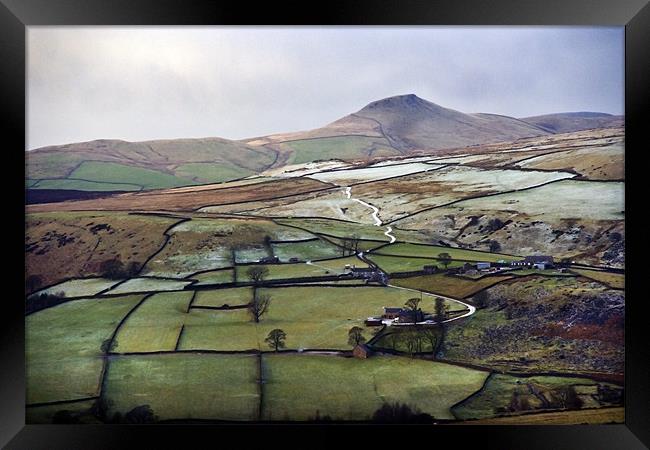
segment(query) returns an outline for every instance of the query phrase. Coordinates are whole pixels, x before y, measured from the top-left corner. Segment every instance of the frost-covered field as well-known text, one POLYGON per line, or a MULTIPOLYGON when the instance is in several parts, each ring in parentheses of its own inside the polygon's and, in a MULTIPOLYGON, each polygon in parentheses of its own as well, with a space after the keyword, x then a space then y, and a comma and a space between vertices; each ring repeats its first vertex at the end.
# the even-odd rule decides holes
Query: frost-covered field
POLYGON ((279 168, 270 169, 262 173, 265 175, 272 177, 284 178, 304 176, 307 175, 330 169, 337 169, 351 166, 350 164, 339 160, 329 160, 331 161, 313 162, 302 164, 298 164, 283 166, 279 168))
POLYGON ((110 280, 102 278, 89 278, 87 279, 79 279, 71 280, 61 283, 55 285, 37 292, 34 296, 42 294, 57 294, 63 292, 66 297, 73 297, 92 296, 117 284, 120 280, 110 280))
POLYGON ((384 221, 393 220, 425 208, 442 205, 468 197, 522 189, 554 181, 574 177, 571 173, 554 172, 480 169, 471 167, 453 166, 422 174, 415 174, 399 178, 356 186, 352 187, 352 195, 376 206, 380 211, 379 216, 384 221))
POLYGON ((322 217, 342 220, 353 221, 365 224, 373 224, 374 222, 371 217, 371 210, 359 203, 351 199, 348 199, 343 189, 339 189, 329 194, 321 195, 314 198, 267 208, 261 208, 249 211, 252 215, 286 217, 322 217))
POLYGON ((400 176, 418 172, 433 170, 442 167, 438 165, 421 163, 411 163, 409 164, 404 164, 370 167, 358 169, 340 170, 318 173, 310 175, 309 177, 325 182, 329 182, 344 186, 356 183, 382 179, 400 176))
POLYGON ((192 282, 188 281, 182 281, 170 279, 147 278, 143 277, 141 278, 134 278, 127 281, 107 292, 109 294, 123 294, 139 292, 164 291, 169 291, 180 290, 192 282))
POLYGON ((502 211, 516 211, 532 217, 539 216, 546 218, 567 218, 601 220, 624 220, 624 183, 566 180, 522 192, 511 193, 463 201, 454 205, 450 209, 502 211))

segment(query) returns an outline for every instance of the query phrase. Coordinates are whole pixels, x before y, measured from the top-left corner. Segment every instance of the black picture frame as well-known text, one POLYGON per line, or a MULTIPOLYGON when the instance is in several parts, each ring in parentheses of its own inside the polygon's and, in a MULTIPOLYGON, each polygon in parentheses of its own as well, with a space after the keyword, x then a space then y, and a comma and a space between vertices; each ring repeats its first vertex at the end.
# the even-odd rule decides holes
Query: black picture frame
POLYGON ((18 229, 5 236, 4 249, 9 265, 5 272, 5 283, 12 286, 12 295, 3 294, 0 360, 0 444, 10 449, 130 448, 139 442, 147 448, 172 446, 186 447, 204 438, 214 445, 225 445, 226 434, 236 438, 236 445, 247 447, 255 440, 276 438, 291 441, 287 427, 258 425, 224 426, 25 425, 24 312, 20 241, 19 237, 24 228, 24 185, 24 163, 20 149, 25 147, 25 38, 27 26, 38 25, 399 25, 625 25, 625 40, 626 210, 626 240, 636 243, 626 247, 626 311, 625 424, 590 426, 430 426, 416 430, 382 431, 374 428, 309 426, 300 428, 312 434, 304 444, 331 442, 342 429, 368 443, 377 441, 383 446, 410 440, 414 437, 439 445, 444 440, 458 441, 483 448, 570 449, 639 449, 650 447, 650 353, 646 321, 640 285, 643 276, 641 247, 632 231, 634 224, 642 224, 643 204, 637 207, 632 204, 632 193, 643 192, 641 169, 643 152, 647 151, 642 116, 647 111, 650 91, 650 7, 647 0, 548 0, 544 1, 508 0, 475 1, 463 0, 432 1, 416 0, 297 2, 268 2, 256 4, 241 1, 125 0, 0 0, 0 81, 4 122, 11 138, 3 153, 5 164, 13 176, 5 194, 5 221, 18 229), (257 432, 249 433, 250 426, 258 428, 257 432))

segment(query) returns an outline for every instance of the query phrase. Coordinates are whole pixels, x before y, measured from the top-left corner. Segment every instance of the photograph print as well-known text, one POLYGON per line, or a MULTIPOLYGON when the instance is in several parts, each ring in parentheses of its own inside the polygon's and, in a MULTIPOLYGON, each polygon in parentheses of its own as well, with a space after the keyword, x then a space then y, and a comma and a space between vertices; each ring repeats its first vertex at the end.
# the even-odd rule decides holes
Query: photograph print
POLYGON ((625 300, 624 27, 495 26, 144 27, 28 26, 26 37, 27 143, 25 151, 25 339, 27 424, 325 423, 381 423, 535 425, 624 423, 625 300))

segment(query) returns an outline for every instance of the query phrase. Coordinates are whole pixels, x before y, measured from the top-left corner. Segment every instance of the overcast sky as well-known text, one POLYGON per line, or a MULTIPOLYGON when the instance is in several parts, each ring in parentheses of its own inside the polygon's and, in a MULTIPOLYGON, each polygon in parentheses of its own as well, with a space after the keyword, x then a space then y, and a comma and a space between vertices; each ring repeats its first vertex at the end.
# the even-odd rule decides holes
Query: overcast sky
POLYGON ((412 93, 440 105, 466 112, 488 112, 518 117, 568 111, 594 111, 622 114, 624 110, 624 32, 622 27, 342 27, 332 28, 224 27, 28 27, 28 84, 27 147, 31 149, 49 145, 108 138, 131 140, 215 136, 236 139, 321 127, 372 102, 389 96, 412 93))

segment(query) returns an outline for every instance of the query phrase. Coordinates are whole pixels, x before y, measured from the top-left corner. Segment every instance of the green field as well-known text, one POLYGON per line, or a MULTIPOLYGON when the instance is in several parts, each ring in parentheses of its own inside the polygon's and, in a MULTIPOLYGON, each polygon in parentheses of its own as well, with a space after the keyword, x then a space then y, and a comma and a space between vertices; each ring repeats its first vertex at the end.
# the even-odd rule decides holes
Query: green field
POLYGON ((339 158, 344 159, 356 159, 367 156, 371 149, 376 149, 373 155, 378 156, 382 155, 386 156, 398 154, 400 153, 391 147, 385 139, 381 137, 372 138, 363 136, 343 136, 339 137, 335 137, 312 139, 299 140, 282 143, 291 149, 295 152, 288 162, 288 164, 299 164, 313 161, 335 159, 339 158))
POLYGON ((32 314, 26 317, 25 351, 26 363, 27 404, 78 399, 98 395, 103 362, 101 348, 102 342, 111 337, 120 320, 141 300, 142 296, 125 296, 107 299, 88 299, 71 301, 32 314))
MULTIPOLYGON (((397 256, 390 256, 372 253, 364 255, 376 264, 383 270, 390 274, 391 273, 415 271, 421 271, 425 265, 433 265, 438 267, 438 269, 445 269, 444 265, 439 261, 435 259, 416 258, 397 256)), ((447 266, 450 268, 462 266, 465 263, 458 261, 453 261, 447 266)))
POLYGON ((197 280, 196 285, 209 284, 217 284, 230 283, 234 281, 233 275, 234 269, 223 269, 221 270, 217 270, 195 274, 190 275, 188 279, 191 280, 197 280))
MULTIPOLYGON (((265 279, 269 280, 297 278, 304 277, 313 277, 330 276, 345 273, 345 265, 353 265, 357 267, 367 267, 367 264, 355 256, 349 256, 340 258, 324 260, 317 260, 310 264, 303 263, 273 264, 259 265, 266 268, 270 271, 265 279)), ((237 282, 247 281, 251 281, 246 271, 252 266, 236 266, 237 282)))
POLYGON ((604 386, 608 389, 621 390, 622 388, 610 383, 601 383, 585 378, 574 378, 549 376, 519 377, 508 375, 494 374, 490 378, 481 392, 464 401, 452 409, 453 414, 460 419, 476 419, 541 410, 565 409, 566 405, 561 398, 561 390, 572 386, 579 400, 574 406, 585 408, 594 408, 610 405, 599 396, 598 385, 604 386), (517 405, 513 397, 518 397, 521 403, 517 405))
POLYGON ((228 166, 217 163, 188 163, 176 167, 175 172, 178 176, 189 179, 195 179, 202 182, 210 182, 217 183, 247 177, 256 173, 247 169, 234 166, 228 166))
POLYGON ((45 405, 26 408, 26 423, 41 424, 52 424, 55 414, 61 411, 68 411, 73 417, 77 417, 80 423, 94 423, 101 424, 102 422, 92 416, 90 411, 96 400, 83 400, 77 402, 52 405, 45 405))
POLYGON ((164 173, 159 171, 109 162, 91 161, 85 161, 76 169, 67 178, 88 180, 96 182, 122 183, 142 186, 143 189, 168 188, 194 184, 191 180, 164 173))
MULTIPOLYGON (((349 349, 347 331, 354 326, 365 327, 365 338, 370 339, 372 330, 363 326, 366 317, 383 314, 383 306, 403 306, 407 299, 419 295, 408 291, 394 288, 374 286, 362 287, 282 287, 261 289, 261 293, 271 295, 270 308, 257 325, 253 322, 245 309, 231 310, 210 310, 192 309, 189 315, 185 315, 185 327, 179 348, 186 350, 246 350, 253 349, 270 350, 264 339, 272 329, 279 328, 287 332, 286 349, 308 348, 349 349)), ((425 312, 434 312, 434 296, 424 296, 420 306, 425 312)), ((451 311, 463 310, 464 306, 455 302, 448 302, 451 311)), ((215 290, 213 295, 217 296, 219 291, 215 290)))
POLYGON ((394 285, 448 296, 459 299, 468 297, 481 290, 512 278, 512 276, 504 275, 485 277, 475 280, 459 277, 450 276, 443 273, 440 274, 425 275, 399 279, 391 280, 394 285))
POLYGON ((118 343, 114 351, 120 353, 137 352, 169 351, 175 349, 176 344, 184 319, 185 314, 193 293, 189 292, 160 293, 150 296, 132 313, 122 326, 117 334, 116 339, 118 343))
POLYGON ((142 189, 142 186, 134 184, 117 183, 97 182, 74 179, 43 179, 38 181, 38 183, 31 186, 32 189, 50 189, 73 190, 100 191, 138 191, 142 189))
POLYGON ((445 364, 409 358, 378 356, 364 360, 320 355, 264 355, 263 360, 264 391, 263 420, 307 420, 314 417, 318 409, 320 416, 329 416, 333 419, 354 420, 369 419, 382 403, 400 401, 440 419, 453 418, 448 407, 479 390, 488 373, 445 364))
POLYGON ((266 335, 260 338, 256 324, 252 322, 246 309, 226 310, 209 310, 192 308, 189 314, 184 315, 185 325, 183 333, 178 346, 179 350, 218 350, 239 351, 259 349, 260 343, 266 335))
POLYGON ((448 253, 453 260, 496 262, 500 260, 509 261, 520 258, 509 255, 494 253, 490 253, 449 247, 429 245, 420 245, 405 243, 395 243, 381 248, 373 253, 377 254, 397 256, 408 256, 434 258, 438 258, 441 253, 448 253))
POLYGON ((239 288, 218 289, 207 291, 197 291, 192 306, 199 306, 220 307, 226 305, 232 306, 239 305, 243 305, 249 303, 252 297, 252 288, 248 287, 243 287, 239 288))
POLYGON ((625 275, 616 273, 607 272, 594 270, 580 269, 571 269, 571 271, 576 273, 587 278, 592 279, 599 282, 616 289, 625 289, 625 275))
POLYGON ((109 413, 110 417, 117 411, 123 415, 135 407, 142 405, 149 405, 160 420, 171 419, 188 419, 192 418, 245 421, 258 419, 259 396, 256 382, 258 361, 256 356, 246 355, 174 354, 131 356, 112 357, 108 366, 105 398, 112 403, 109 413))

